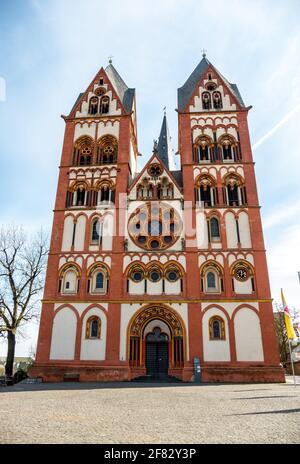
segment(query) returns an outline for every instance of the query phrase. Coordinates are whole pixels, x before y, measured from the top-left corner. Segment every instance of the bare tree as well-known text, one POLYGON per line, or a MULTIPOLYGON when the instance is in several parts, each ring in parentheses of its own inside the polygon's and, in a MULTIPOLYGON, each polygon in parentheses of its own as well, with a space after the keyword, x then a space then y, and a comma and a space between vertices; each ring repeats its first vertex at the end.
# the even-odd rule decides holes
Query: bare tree
POLYGON ((40 296, 44 283, 44 276, 48 252, 48 238, 44 236, 42 231, 29 241, 22 228, 13 226, 6 226, 1 228, 0 233, 0 335, 7 337, 7 356, 5 370, 6 376, 12 376, 14 360, 16 340, 16 334, 25 323, 39 316, 39 304, 40 296))

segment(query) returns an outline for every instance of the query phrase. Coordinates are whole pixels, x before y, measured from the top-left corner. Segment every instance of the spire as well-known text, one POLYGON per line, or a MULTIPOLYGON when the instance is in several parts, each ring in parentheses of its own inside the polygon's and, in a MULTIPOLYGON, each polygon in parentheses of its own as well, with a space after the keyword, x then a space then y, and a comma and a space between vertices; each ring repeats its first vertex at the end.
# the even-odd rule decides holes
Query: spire
POLYGON ((169 170, 176 170, 176 166, 174 156, 174 152, 171 145, 171 139, 167 122, 166 113, 166 108, 164 108, 164 116, 160 134, 158 142, 157 147, 158 156, 169 170))

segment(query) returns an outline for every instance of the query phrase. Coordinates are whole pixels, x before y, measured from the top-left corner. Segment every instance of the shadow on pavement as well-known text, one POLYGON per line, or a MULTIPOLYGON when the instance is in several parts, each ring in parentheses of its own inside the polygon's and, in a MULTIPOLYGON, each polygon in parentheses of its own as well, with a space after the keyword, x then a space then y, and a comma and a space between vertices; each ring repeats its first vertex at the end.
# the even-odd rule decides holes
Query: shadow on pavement
POLYGON ((276 410, 272 411, 264 411, 248 413, 237 414, 229 415, 232 416, 242 416, 253 415, 257 415, 276 414, 283 414, 298 413, 300 412, 300 408, 295 408, 297 409, 276 410))

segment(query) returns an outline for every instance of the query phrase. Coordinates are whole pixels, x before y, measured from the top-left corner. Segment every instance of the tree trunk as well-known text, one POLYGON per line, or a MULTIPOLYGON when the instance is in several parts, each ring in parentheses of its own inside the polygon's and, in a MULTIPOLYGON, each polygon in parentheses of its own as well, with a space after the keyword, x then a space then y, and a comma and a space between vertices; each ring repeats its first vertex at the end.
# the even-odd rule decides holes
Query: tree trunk
POLYGON ((16 344, 15 338, 15 334, 10 331, 8 331, 8 343, 7 356, 5 368, 5 372, 6 376, 12 376, 13 374, 13 370, 15 351, 15 342, 16 344))

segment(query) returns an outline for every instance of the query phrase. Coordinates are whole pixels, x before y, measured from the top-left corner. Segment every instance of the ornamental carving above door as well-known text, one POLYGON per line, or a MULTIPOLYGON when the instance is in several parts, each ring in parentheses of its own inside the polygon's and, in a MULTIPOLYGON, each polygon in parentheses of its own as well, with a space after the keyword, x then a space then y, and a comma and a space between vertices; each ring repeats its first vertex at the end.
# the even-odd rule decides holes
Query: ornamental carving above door
POLYGON ((143 329, 147 322, 153 319, 160 319, 168 324, 172 332, 173 337, 183 337, 183 328, 181 323, 179 319, 173 311, 166 307, 162 306, 152 306, 146 308, 139 313, 134 320, 131 325, 130 334, 131 337, 141 337, 143 329))

